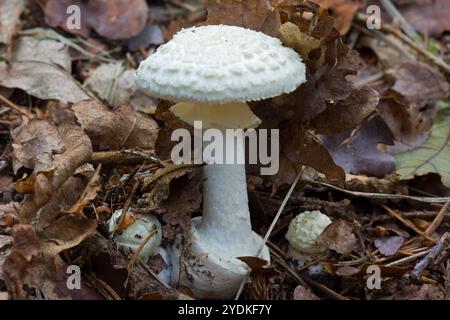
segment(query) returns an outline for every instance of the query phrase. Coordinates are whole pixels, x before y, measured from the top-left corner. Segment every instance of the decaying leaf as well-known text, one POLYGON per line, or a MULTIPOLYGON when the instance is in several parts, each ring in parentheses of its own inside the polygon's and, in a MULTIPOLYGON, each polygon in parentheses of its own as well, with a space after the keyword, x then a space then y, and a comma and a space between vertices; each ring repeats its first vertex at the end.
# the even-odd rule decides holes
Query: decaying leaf
POLYGON ((363 122, 359 128, 352 132, 346 132, 332 136, 321 136, 321 139, 331 152, 336 163, 345 169, 346 173, 359 174, 378 177, 382 177, 395 170, 395 166, 393 157, 385 152, 381 151, 378 147, 379 143, 387 145, 392 144, 394 138, 390 130, 380 116, 376 115, 363 122))
POLYGON ((441 175, 442 181, 447 187, 450 187, 450 108, 445 108, 439 112, 437 117, 431 130, 431 134, 428 140, 418 148, 395 155, 396 169, 401 179, 411 179, 415 176, 421 176, 430 173, 436 173, 441 175))
POLYGON ((3 280, 3 265, 6 258, 10 253, 12 245, 13 245, 13 239, 11 236, 1 235, 0 236, 0 280, 3 280))
POLYGON ((0 85, 9 88, 18 88, 24 90, 29 94, 45 100, 59 100, 63 102, 76 102, 89 99, 89 95, 85 92, 74 78, 70 74, 71 59, 66 46, 58 41, 40 37, 48 35, 47 31, 40 29, 35 29, 31 31, 36 37, 27 36, 21 37, 16 43, 12 52, 12 59, 9 66, 4 62, 0 62, 0 85))
POLYGON ((201 204, 201 194, 200 190, 201 182, 201 177, 200 170, 193 165, 170 165, 170 166, 160 169, 152 176, 144 179, 144 190, 148 190, 139 202, 140 207, 145 207, 147 211, 161 213, 163 214, 163 220, 172 226, 178 225, 185 229, 189 228, 191 221, 191 214, 199 209, 201 204))
POLYGON ((328 151, 318 138, 310 132, 305 130, 302 126, 292 122, 282 126, 280 136, 280 141, 289 141, 289 145, 285 144, 281 148, 280 159, 281 169, 277 175, 273 177, 274 182, 278 185, 285 183, 290 183, 295 177, 299 166, 305 165, 313 168, 325 174, 327 178, 339 184, 343 184, 345 180, 345 173, 340 167, 336 165, 328 151), (294 170, 289 170, 289 164, 294 170))
POLYGON ((142 0, 114 0, 110 1, 94 0, 85 1, 81 0, 70 1, 64 0, 48 0, 41 6, 45 16, 45 20, 47 24, 53 27, 60 27, 68 32, 81 35, 85 37, 89 36, 91 28, 95 30, 98 34, 112 40, 119 40, 128 39, 139 34, 144 29, 149 11, 146 1, 142 0), (70 16, 66 9, 71 5, 76 5, 80 10, 80 28, 68 28, 67 23, 70 16))
POLYGON ((108 1, 96 0, 89 0, 87 6, 87 23, 101 36, 114 40, 119 40, 128 39, 139 34, 145 27, 149 10, 146 0, 112 0, 108 1))
POLYGON ((349 224, 342 220, 339 219, 332 222, 323 232, 319 237, 317 241, 319 245, 344 255, 348 255, 356 248, 357 244, 357 239, 352 230, 352 228, 349 224))
POLYGON ((205 2, 208 12, 208 19, 206 23, 211 25, 218 24, 233 25, 247 28, 262 32, 272 36, 277 36, 280 23, 278 12, 273 8, 270 0, 255 0, 251 1, 235 0, 206 0, 205 2))
POLYGON ((53 258, 61 252, 76 246, 86 239, 93 236, 96 232, 97 222, 94 220, 87 219, 78 215, 68 214, 57 220, 44 230, 41 241, 41 249, 44 256, 53 258))
MULTIPOLYGON (((69 290, 67 287, 67 266, 56 255, 59 250, 51 250, 47 252, 49 255, 44 254, 41 250, 40 240, 31 225, 18 224, 13 227, 12 232, 14 243, 10 253, 6 259, 3 268, 4 275, 8 290, 14 298, 26 298, 26 293, 25 288, 34 288, 39 289, 46 299, 67 299, 73 298, 98 299, 98 296, 90 289, 83 284, 81 290, 69 290)), ((55 239, 64 239, 65 232, 69 236, 75 236, 75 240, 72 239, 65 243, 59 243, 62 247, 59 248, 68 249, 79 240, 79 236, 72 230, 78 230, 74 223, 70 227, 66 224, 66 228, 52 230, 58 235, 55 239)), ((50 248, 54 248, 59 244, 54 242, 50 248)))
POLYGON ((316 295, 312 293, 312 292, 301 285, 298 285, 295 289, 293 295, 293 300, 320 300, 316 295))
MULTIPOLYGON (((31 120, 15 130, 13 134, 13 146, 15 158, 20 160, 16 163, 24 164, 27 167, 34 170, 32 175, 22 184, 28 185, 29 193, 20 210, 20 218, 27 222, 37 213, 38 209, 47 204, 54 192, 59 189, 76 170, 90 159, 92 151, 92 146, 89 137, 84 133, 80 127, 66 123, 56 127, 50 124, 45 120, 31 120), (39 138, 40 132, 40 128, 44 128, 48 134, 44 140, 39 138), (28 152, 34 155, 34 160, 26 159, 28 152)), ((18 168, 19 164, 14 167, 18 168)))
POLYGON ((353 90, 349 96, 335 104, 329 104, 324 112, 320 114, 312 121, 312 125, 315 127, 318 134, 324 134, 329 135, 357 128, 363 120, 370 116, 375 110, 379 101, 379 94, 374 90, 367 87, 365 88, 353 90))
POLYGON ((406 20, 421 33, 428 35, 439 35, 444 32, 450 30, 450 21, 448 18, 450 14, 450 2, 447 0, 431 1, 433 0, 420 1, 414 0, 416 1, 403 1, 398 8, 406 20))
POLYGON ((397 251, 401 248, 405 241, 404 237, 398 236, 394 236, 392 237, 388 237, 375 239, 374 242, 375 247, 385 256, 391 256, 397 253, 397 251))
POLYGON ((69 211, 70 212, 75 214, 82 215, 82 212, 85 206, 89 204, 93 200, 94 200, 101 188, 100 173, 101 166, 100 164, 89 182, 86 187, 83 193, 80 197, 78 201, 73 205, 69 211))
POLYGON ((19 19, 22 12, 25 6, 25 1, 23 0, 9 1, 11 0, 0 0, 0 43, 8 45, 11 43, 12 38, 17 30, 17 28, 19 25, 19 19))
POLYGON ((93 71, 91 75, 85 81, 84 86, 110 105, 116 107, 125 103, 129 102, 132 95, 136 90, 135 78, 133 70, 125 70, 122 63, 112 63, 108 64, 103 64, 93 71))
POLYGON ((79 102, 71 107, 75 114, 77 119, 81 126, 91 139, 93 144, 107 146, 113 149, 119 149, 125 147, 132 148, 137 147, 149 150, 154 150, 156 139, 158 132, 158 126, 154 120, 143 114, 136 112, 128 105, 123 105, 113 110, 110 110, 100 102, 93 100, 79 102))
POLYGON ((359 8, 362 7, 364 0, 336 0, 332 1, 326 0, 312 0, 315 2, 331 11, 334 18, 335 23, 335 27, 342 35, 346 34, 349 30, 351 26, 354 16, 359 8))
POLYGON ((280 13, 282 23, 281 30, 281 38, 286 45, 291 47, 299 53, 307 67, 307 81, 292 93, 250 105, 253 111, 263 122, 261 128, 281 128, 281 149, 280 170, 275 180, 275 184, 288 183, 292 182, 298 169, 303 165, 311 166, 320 172, 324 173, 331 181, 342 184, 344 180, 344 173, 327 150, 308 128, 312 124, 318 132, 334 133, 354 129, 361 121, 372 113, 378 101, 378 94, 369 88, 355 88, 352 82, 348 81, 348 76, 355 75, 362 65, 357 53, 343 44, 339 37, 339 33, 334 27, 333 19, 329 17, 326 10, 309 1, 297 1, 282 0, 274 2, 274 6, 280 13))

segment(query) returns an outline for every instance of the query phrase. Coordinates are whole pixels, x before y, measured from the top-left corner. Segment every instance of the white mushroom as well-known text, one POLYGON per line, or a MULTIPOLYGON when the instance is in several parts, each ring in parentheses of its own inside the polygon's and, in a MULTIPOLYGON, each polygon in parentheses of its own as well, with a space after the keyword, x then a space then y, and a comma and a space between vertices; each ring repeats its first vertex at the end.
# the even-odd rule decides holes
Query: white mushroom
MULTIPOLYGON (((142 63, 136 73, 138 85, 151 96, 178 102, 170 110, 181 119, 191 124, 195 121, 202 121, 203 127, 221 129, 256 128, 261 122, 253 113, 246 102, 260 100, 291 92, 305 81, 305 67, 300 58, 293 50, 283 46, 280 40, 252 30, 233 26, 211 25, 185 29, 176 34, 171 41, 162 46, 142 63)), ((197 298, 230 298, 235 294, 248 271, 248 267, 236 257, 258 255, 262 244, 262 238, 252 231, 248 204, 245 164, 209 164, 204 167, 203 204, 203 216, 194 220, 187 247, 178 240, 172 251, 172 282, 181 284, 190 288, 197 298)), ((237 137, 233 147, 237 158, 244 158, 243 137, 237 137)), ((267 247, 263 247, 261 257, 269 261, 270 257, 267 247)))
POLYGON ((302 266, 311 255, 320 255, 325 251, 316 242, 319 237, 328 225, 332 223, 328 216, 323 214, 319 211, 305 211, 294 218, 290 223, 286 237, 289 242, 288 256, 298 261, 302 266))
POLYGON ((116 210, 113 214, 108 222, 108 230, 111 236, 115 239, 118 246, 126 248, 132 252, 136 252, 144 241, 152 234, 138 255, 144 260, 146 260, 151 256, 157 253, 157 250, 161 242, 162 236, 162 231, 160 222, 155 216, 146 214, 147 215, 133 215, 130 211, 126 213, 132 216, 129 217, 135 221, 124 230, 119 232, 115 232, 122 215, 122 210, 116 210))

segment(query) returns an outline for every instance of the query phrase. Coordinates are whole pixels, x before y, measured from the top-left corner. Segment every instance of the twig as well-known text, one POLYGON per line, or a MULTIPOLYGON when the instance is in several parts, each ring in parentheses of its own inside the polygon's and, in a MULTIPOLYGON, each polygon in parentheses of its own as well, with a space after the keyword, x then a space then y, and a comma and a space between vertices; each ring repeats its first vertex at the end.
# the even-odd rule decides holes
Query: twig
POLYGON ((118 220, 117 218, 117 223, 116 227, 113 232, 114 233, 116 232, 118 228, 122 225, 123 221, 125 218, 132 201, 132 199, 137 190, 139 186, 139 182, 136 182, 133 186, 133 187, 122 209, 121 215, 120 216, 118 220))
POLYGON ((406 226, 414 231, 418 234, 422 236, 428 240, 434 243, 436 243, 436 241, 432 238, 423 232, 419 229, 411 222, 403 217, 398 213, 394 210, 384 205, 381 206, 392 216, 401 222, 406 226))
POLYGON ((450 235, 447 231, 440 239, 436 245, 432 248, 426 256, 415 265, 414 269, 411 273, 412 278, 417 280, 421 278, 424 271, 436 258, 440 253, 448 248, 450 244, 450 235))
POLYGON ((416 31, 414 29, 402 15, 391 1, 392 0, 381 0, 382 5, 383 5, 388 13, 393 19, 397 19, 400 23, 400 26, 403 31, 407 35, 411 38, 414 39, 418 39, 420 38, 416 31))
POLYGON ((385 265, 386 266, 388 267, 400 265, 404 263, 409 262, 426 255, 431 250, 429 249, 423 252, 420 252, 416 254, 394 261, 385 265))
POLYGON ((102 280, 92 273, 91 272, 89 276, 94 280, 100 284, 102 290, 106 292, 109 296, 111 298, 115 300, 122 300, 118 293, 109 285, 109 284, 102 280))
POLYGON ((140 252, 141 252, 144 247, 152 237, 156 234, 158 230, 155 225, 146 237, 141 243, 138 248, 134 253, 127 267, 127 268, 129 275, 131 271, 134 265, 134 264, 139 257, 140 252))
POLYGON ((304 180, 309 183, 314 184, 325 186, 338 191, 356 196, 375 199, 380 199, 403 200, 411 200, 426 203, 446 203, 450 201, 450 197, 422 197, 402 195, 397 195, 378 193, 371 193, 352 191, 348 190, 323 182, 316 181, 310 180, 304 180))
POLYGON ((30 112, 19 106, 18 106, 8 99, 2 95, 0 93, 0 102, 4 103, 6 105, 11 109, 29 118, 33 118, 33 114, 30 112))
MULTIPOLYGON (((285 207, 297 184, 300 179, 302 172, 300 171, 292 184, 281 205, 269 228, 259 249, 256 255, 259 258, 269 238, 285 207)), ((238 300, 241 294, 242 293, 246 283, 248 282, 250 274, 251 273, 247 272, 235 297, 235 300, 238 300)))
POLYGON ((444 205, 436 216, 435 218, 428 228, 426 229, 425 234, 429 236, 431 236, 437 229, 442 222, 445 216, 450 205, 450 201, 444 205))

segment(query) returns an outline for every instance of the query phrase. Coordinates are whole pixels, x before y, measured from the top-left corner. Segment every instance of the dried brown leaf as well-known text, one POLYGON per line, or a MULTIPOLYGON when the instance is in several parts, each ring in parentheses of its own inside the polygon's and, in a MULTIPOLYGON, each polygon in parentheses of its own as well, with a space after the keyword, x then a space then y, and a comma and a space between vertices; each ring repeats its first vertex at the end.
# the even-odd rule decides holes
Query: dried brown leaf
POLYGON ((81 102, 73 105, 72 109, 75 113, 77 119, 81 126, 91 139, 93 144, 107 146, 113 149, 119 149, 124 147, 131 148, 137 147, 149 150, 154 150, 156 139, 158 132, 158 125, 154 120, 143 114, 136 112, 128 105, 123 105, 113 110, 109 110, 106 106, 95 100, 81 102))
POLYGON ((256 0, 252 1, 238 0, 206 0, 205 2, 208 12, 208 17, 207 24, 221 24, 238 26, 247 28, 262 32, 272 36, 277 36, 279 33, 280 20, 277 11, 272 6, 270 0, 256 0))
POLYGON ((47 257, 53 258, 61 252, 76 246, 88 238, 93 236, 96 233, 97 221, 84 218, 77 215, 69 214, 70 215, 65 215, 61 218, 53 222, 50 226, 45 229, 41 239, 42 245, 42 253, 47 257))
POLYGON ((319 237, 317 241, 319 245, 344 255, 348 255, 356 248, 357 244, 357 239, 353 232, 352 227, 343 220, 339 219, 332 222, 323 232, 319 237))
POLYGON ((65 123, 57 127, 53 127, 45 120, 32 120, 15 130, 13 136, 14 141, 13 144, 15 158, 22 159, 22 153, 26 154, 26 150, 33 150, 35 157, 39 162, 35 163, 32 158, 28 164, 31 169, 34 169, 33 173, 30 178, 32 182, 30 186, 32 193, 27 196, 20 210, 20 218, 27 221, 35 215, 39 209, 49 202, 52 196, 75 172, 77 168, 86 163, 90 159, 92 152, 92 146, 89 137, 83 132, 81 128, 75 125, 65 123), (51 143, 41 143, 42 139, 36 138, 43 133, 38 128, 46 128, 49 135, 45 136, 45 140, 50 139, 51 143))

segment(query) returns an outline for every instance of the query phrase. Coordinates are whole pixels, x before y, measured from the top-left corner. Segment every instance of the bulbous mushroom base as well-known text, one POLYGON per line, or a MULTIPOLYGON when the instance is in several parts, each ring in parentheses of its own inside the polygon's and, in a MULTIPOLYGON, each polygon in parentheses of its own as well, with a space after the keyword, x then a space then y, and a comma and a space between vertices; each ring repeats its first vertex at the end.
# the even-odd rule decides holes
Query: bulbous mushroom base
MULTIPOLYGON (((202 218, 193 218, 192 223, 191 236, 187 243, 183 243, 179 235, 170 253, 172 265, 172 270, 171 281, 173 285, 179 284, 188 287, 193 293, 196 298, 203 299, 232 299, 237 292, 249 269, 245 263, 234 257, 224 255, 220 248, 212 247, 207 241, 203 241, 201 235, 197 232, 196 227, 202 218)), ((241 257, 248 256, 256 256, 263 240, 259 235, 252 231, 247 241, 242 243, 241 257)), ((270 262, 270 254, 268 249, 265 245, 261 254, 261 258, 270 262)), ((224 247, 228 244, 223 243, 224 247)))

